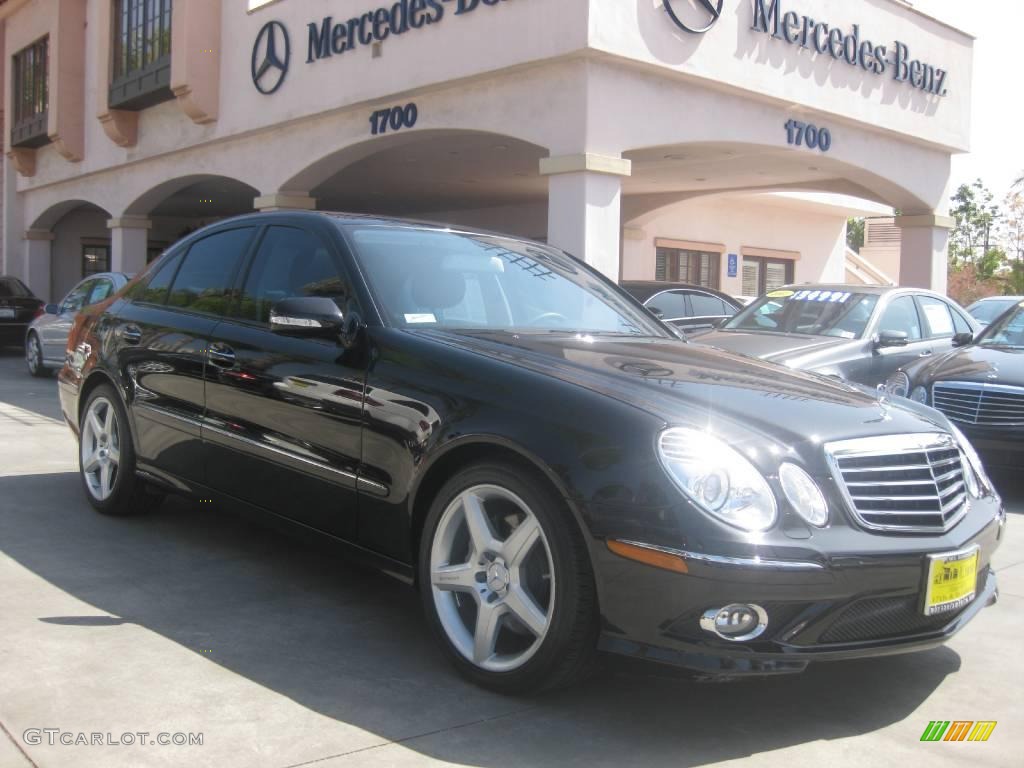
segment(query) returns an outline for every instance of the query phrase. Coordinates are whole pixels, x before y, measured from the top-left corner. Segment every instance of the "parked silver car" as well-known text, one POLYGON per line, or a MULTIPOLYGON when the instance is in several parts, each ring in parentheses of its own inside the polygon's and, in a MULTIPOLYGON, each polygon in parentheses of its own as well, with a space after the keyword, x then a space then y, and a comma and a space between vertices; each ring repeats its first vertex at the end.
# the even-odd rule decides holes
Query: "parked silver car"
POLYGON ((85 307, 101 302, 123 288, 131 277, 121 273, 101 273, 86 277, 70 291, 60 304, 47 304, 44 312, 30 324, 25 339, 25 354, 27 367, 31 375, 39 377, 49 376, 52 370, 61 368, 64 363, 67 340, 76 316, 85 307))

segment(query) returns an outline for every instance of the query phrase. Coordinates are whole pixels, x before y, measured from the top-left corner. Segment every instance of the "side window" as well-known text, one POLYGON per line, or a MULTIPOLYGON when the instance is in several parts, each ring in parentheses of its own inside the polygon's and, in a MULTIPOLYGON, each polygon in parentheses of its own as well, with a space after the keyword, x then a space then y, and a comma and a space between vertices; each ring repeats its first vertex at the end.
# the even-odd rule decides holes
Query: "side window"
POLYGON ((676 291, 668 291, 655 296, 646 303, 647 308, 655 312, 660 311, 662 319, 666 320, 687 317, 688 315, 684 293, 676 291))
POLYGON ((128 295, 131 300, 145 303, 158 304, 165 304, 169 288, 180 265, 183 257, 183 252, 179 252, 159 266, 156 272, 145 281, 137 284, 132 288, 128 295))
POLYGON ((709 317, 727 315, 733 314, 733 312, 724 306, 723 302, 715 296, 696 292, 690 294, 690 298, 693 316, 698 317, 709 317))
POLYGON ((954 334, 954 326, 950 308, 945 302, 928 296, 919 296, 918 300, 928 328, 928 338, 951 338, 954 334))
POLYGON ((917 341, 923 338, 921 325, 913 296, 902 296, 892 301, 882 316, 879 326, 879 332, 890 331, 907 333, 909 341, 917 341))
POLYGON ((79 312, 87 304, 90 293, 96 284, 96 281, 91 280, 82 283, 75 287, 67 296, 61 306, 61 313, 79 312))
POLYGON ((87 303, 90 306, 105 300, 113 293, 113 284, 110 280, 104 279, 98 279, 95 283, 89 295, 87 303))
POLYGON ((955 334, 974 333, 969 323, 962 313, 954 307, 951 307, 951 313, 953 318, 955 334))
POLYGON ((167 301, 167 306, 216 315, 225 315, 232 297, 229 290, 237 267, 252 236, 254 228, 246 227, 217 233, 201 239, 192 245, 174 279, 167 301))
POLYGON ((238 318, 264 323, 269 322, 271 308, 276 302, 293 297, 320 296, 334 298, 346 297, 348 293, 347 283, 342 279, 337 266, 329 251, 314 234, 298 228, 279 226, 271 226, 265 235, 246 277, 239 304, 233 315, 238 318))

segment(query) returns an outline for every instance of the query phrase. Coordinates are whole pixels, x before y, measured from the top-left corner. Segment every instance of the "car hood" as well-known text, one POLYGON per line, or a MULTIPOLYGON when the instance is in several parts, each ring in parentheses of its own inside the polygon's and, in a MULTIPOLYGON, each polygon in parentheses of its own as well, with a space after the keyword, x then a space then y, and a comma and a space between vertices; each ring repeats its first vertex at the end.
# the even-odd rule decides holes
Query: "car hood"
POLYGON ((816 374, 797 371, 681 341, 557 334, 461 333, 433 330, 414 333, 550 376, 614 398, 652 414, 668 424, 709 428, 728 438, 743 441, 758 435, 768 440, 750 442, 766 451, 802 450, 797 446, 813 446, 815 455, 821 456, 820 445, 828 441, 884 434, 950 431, 945 416, 909 401, 891 402, 871 391, 816 374))
POLYGON ((915 384, 929 384, 938 380, 970 382, 1024 386, 1024 350, 1001 347, 971 346, 955 350, 926 363, 914 370, 908 371, 915 384))
POLYGON ((702 345, 715 347, 731 352, 783 364, 792 364, 818 360, 827 353, 850 345, 850 339, 767 332, 722 331, 714 331, 694 338, 694 341, 702 345))

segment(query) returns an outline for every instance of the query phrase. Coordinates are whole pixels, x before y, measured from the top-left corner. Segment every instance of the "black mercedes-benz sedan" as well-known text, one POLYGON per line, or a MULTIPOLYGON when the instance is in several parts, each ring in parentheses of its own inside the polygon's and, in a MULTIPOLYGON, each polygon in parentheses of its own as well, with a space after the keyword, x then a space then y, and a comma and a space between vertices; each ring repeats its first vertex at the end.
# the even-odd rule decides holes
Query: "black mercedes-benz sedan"
POLYGON ((695 342, 777 363, 792 368, 817 372, 872 387, 883 384, 889 375, 914 360, 939 354, 971 341, 981 326, 952 300, 938 294, 919 289, 840 285, 787 286, 763 296, 715 331, 694 337, 695 342))
POLYGON ((674 326, 688 335, 713 329, 743 309, 743 305, 735 299, 717 290, 684 283, 672 283, 656 281, 626 281, 621 283, 621 287, 640 302, 658 318, 674 326))
POLYGON ((971 446, 940 413, 905 400, 894 402, 834 380, 688 344, 607 278, 555 248, 507 236, 414 222, 344 215, 277 212, 238 218, 207 227, 177 244, 116 296, 78 315, 59 382, 63 413, 78 438, 83 490, 98 511, 119 516, 144 510, 166 492, 190 493, 324 541, 417 586, 429 624, 449 659, 469 679, 503 692, 565 685, 585 674, 601 649, 727 676, 800 671, 809 663, 933 648, 953 635, 997 595, 990 561, 1006 523, 1003 508, 971 446))
POLYGON ((937 408, 961 428, 981 455, 986 466, 1019 471, 1024 465, 1024 301, 1020 301, 990 324, 973 344, 943 355, 908 366, 890 377, 886 385, 888 392, 937 408))
POLYGON ((20 347, 25 343, 26 333, 30 323, 43 313, 44 302, 35 296, 28 287, 17 278, 6 276, 0 276, 0 348, 16 345, 20 347))

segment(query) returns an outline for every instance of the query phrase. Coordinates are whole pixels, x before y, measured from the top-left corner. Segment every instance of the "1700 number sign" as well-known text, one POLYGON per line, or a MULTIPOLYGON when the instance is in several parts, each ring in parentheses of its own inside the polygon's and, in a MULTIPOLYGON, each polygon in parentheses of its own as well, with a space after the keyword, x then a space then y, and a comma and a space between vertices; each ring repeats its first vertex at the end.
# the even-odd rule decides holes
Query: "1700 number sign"
POLYGON ((832 135, 828 128, 820 128, 815 125, 791 119, 786 123, 787 137, 788 144, 795 146, 806 146, 811 149, 817 149, 823 152, 828 152, 832 145, 832 135))
POLYGON ((390 131, 394 132, 406 128, 414 127, 418 118, 418 109, 416 103, 411 103, 404 106, 398 106, 379 110, 373 113, 370 118, 371 130, 372 135, 380 135, 390 131))

